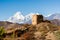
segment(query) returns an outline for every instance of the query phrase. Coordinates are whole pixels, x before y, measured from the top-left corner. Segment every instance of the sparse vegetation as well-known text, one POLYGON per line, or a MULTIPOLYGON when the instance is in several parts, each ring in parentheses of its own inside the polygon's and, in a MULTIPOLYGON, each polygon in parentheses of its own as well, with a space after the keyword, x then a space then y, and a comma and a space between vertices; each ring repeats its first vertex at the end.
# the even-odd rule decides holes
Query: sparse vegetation
POLYGON ((60 30, 58 30, 54 32, 55 35, 57 40, 60 40, 60 30))
POLYGON ((0 29, 0 38, 1 40, 4 36, 4 32, 5 33, 4 27, 1 26, 0 29))

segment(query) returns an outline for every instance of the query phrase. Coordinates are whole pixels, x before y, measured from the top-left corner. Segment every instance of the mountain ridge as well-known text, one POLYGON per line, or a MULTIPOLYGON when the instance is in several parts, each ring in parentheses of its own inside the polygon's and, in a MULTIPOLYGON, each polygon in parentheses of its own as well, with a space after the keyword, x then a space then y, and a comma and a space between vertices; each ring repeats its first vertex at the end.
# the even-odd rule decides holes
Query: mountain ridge
POLYGON ((27 21, 31 21, 32 17, 32 15, 37 14, 39 15, 39 13, 31 13, 24 16, 23 16, 21 12, 17 12, 16 14, 11 17, 7 20, 9 22, 22 24, 24 23, 24 24, 29 22, 27 21))
MULTIPOLYGON (((23 16, 21 12, 17 12, 16 14, 11 17, 7 20, 9 22, 21 24, 31 24, 32 22, 32 15, 37 14, 39 15, 39 13, 31 13, 24 16, 24 14, 23 16)), ((53 23, 52 24, 60 25, 60 14, 58 13, 54 13, 56 14, 52 14, 46 17, 45 18, 45 15, 43 19, 45 20, 49 20, 53 23), (56 20, 55 21, 55 19, 56 19, 56 20)))

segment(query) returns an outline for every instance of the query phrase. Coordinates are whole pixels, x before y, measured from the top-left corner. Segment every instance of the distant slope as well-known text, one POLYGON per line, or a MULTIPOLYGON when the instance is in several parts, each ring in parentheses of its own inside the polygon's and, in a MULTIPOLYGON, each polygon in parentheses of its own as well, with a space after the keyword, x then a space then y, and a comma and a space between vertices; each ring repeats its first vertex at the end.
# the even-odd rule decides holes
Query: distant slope
POLYGON ((6 29, 10 28, 13 27, 11 28, 16 27, 21 27, 23 25, 21 24, 15 23, 4 21, 0 21, 0 28, 1 26, 4 27, 6 29))
POLYGON ((51 21, 51 23, 56 25, 60 26, 60 13, 57 13, 53 14, 47 17, 45 17, 46 19, 51 21))
POLYGON ((60 26, 60 20, 56 19, 52 20, 51 19, 51 23, 56 25, 59 26, 60 26))
POLYGON ((60 21, 60 13, 56 13, 54 14, 53 14, 47 17, 48 20, 59 19, 60 21))

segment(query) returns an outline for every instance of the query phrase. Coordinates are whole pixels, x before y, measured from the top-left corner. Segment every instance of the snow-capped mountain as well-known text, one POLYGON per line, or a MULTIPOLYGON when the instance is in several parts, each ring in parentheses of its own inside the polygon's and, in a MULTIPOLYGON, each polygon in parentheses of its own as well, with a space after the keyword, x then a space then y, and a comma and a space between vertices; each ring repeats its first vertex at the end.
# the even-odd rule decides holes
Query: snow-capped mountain
POLYGON ((39 13, 31 13, 27 15, 23 16, 21 12, 17 12, 16 14, 11 17, 7 20, 8 22, 17 23, 31 23, 32 15, 37 14, 39 15, 39 13))
POLYGON ((57 13, 53 14, 47 17, 45 17, 49 20, 57 19, 60 20, 60 13, 57 13))
POLYGON ((24 17, 21 13, 22 12, 17 12, 16 14, 10 17, 7 21, 15 23, 19 23, 17 22, 23 23, 24 17))
POLYGON ((45 19, 50 20, 52 24, 59 26, 60 26, 60 13, 54 13, 56 14, 47 15, 49 16, 45 17, 45 19))

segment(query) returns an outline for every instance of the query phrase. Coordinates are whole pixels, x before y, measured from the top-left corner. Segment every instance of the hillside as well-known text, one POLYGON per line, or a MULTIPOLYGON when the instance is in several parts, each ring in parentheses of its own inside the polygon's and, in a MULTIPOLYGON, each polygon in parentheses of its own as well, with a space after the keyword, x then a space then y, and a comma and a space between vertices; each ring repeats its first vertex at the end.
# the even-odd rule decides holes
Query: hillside
POLYGON ((57 38, 55 34, 56 33, 54 32, 59 30, 58 26, 54 25, 50 23, 44 22, 41 23, 35 26, 32 25, 28 26, 28 30, 20 36, 21 38, 21 40, 24 40, 22 39, 27 40, 57 40, 57 38))
MULTIPOLYGON (((5 28, 7 34, 9 34, 13 32, 14 31, 20 30, 20 31, 19 35, 20 34, 19 38, 20 36, 20 40, 55 40, 60 39, 56 37, 56 32, 59 32, 60 34, 59 29, 60 31, 60 26, 54 25, 48 22, 42 22, 34 26, 34 25, 29 24, 25 24, 23 25, 10 23, 9 22, 5 23, 4 22, 0 25, 3 26, 3 24, 9 25, 7 28, 5 28), (8 23, 9 23, 10 24, 8 24, 8 23), (20 29, 20 28, 21 28, 22 29, 20 29)), ((11 36, 7 37, 10 38, 10 37, 11 36)), ((8 40, 9 40, 9 39, 8 38, 8 40)))

